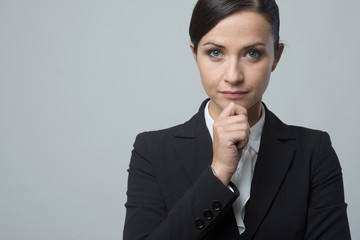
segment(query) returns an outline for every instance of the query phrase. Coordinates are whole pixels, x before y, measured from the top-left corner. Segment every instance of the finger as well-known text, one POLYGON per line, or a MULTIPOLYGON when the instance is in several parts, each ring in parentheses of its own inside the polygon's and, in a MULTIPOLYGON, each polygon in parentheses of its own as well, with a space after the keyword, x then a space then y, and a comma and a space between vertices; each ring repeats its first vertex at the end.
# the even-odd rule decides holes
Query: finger
POLYGON ((224 133, 238 131, 243 131, 249 134, 250 134, 250 128, 248 123, 246 122, 241 122, 243 123, 229 124, 225 124, 216 126, 213 130, 214 133, 218 135, 221 133, 224 133))
POLYGON ((245 148, 249 141, 249 134, 244 132, 240 132, 242 133, 238 133, 238 140, 235 144, 236 148, 241 151, 245 148))
POLYGON ((237 130, 228 131, 224 131, 218 132, 217 136, 214 139, 214 141, 227 145, 230 144, 236 145, 238 141, 246 141, 248 140, 250 131, 247 129, 235 129, 237 130))
POLYGON ((239 130, 243 130, 249 132, 250 130, 250 125, 249 125, 247 117, 243 115, 234 115, 236 116, 231 116, 221 120, 216 120, 213 125, 213 130, 214 134, 218 134, 221 132, 234 131, 239 130))
POLYGON ((226 142, 226 146, 231 147, 231 146, 235 146, 237 149, 242 150, 248 143, 249 139, 249 135, 244 131, 237 131, 235 132, 230 132, 225 135, 227 135, 226 137, 227 141, 226 142))
POLYGON ((221 120, 226 118, 227 117, 234 115, 234 111, 235 112, 233 108, 234 108, 235 104, 232 102, 230 102, 222 111, 218 117, 217 120, 221 120))
POLYGON ((245 115, 247 118, 247 109, 244 107, 240 105, 236 104, 235 103, 233 110, 234 108, 234 114, 232 115, 245 115))
POLYGON ((247 116, 247 110, 243 106, 233 103, 235 102, 231 102, 223 109, 218 118, 220 120, 230 116, 239 115, 243 115, 247 116))
POLYGON ((246 115, 240 114, 242 115, 235 115, 226 117, 226 118, 214 121, 214 126, 216 123, 216 126, 232 125, 237 124, 248 123, 248 119, 246 115))
POLYGON ((248 140, 244 141, 246 140, 237 142, 236 146, 239 151, 242 151, 247 145, 248 144, 248 140))

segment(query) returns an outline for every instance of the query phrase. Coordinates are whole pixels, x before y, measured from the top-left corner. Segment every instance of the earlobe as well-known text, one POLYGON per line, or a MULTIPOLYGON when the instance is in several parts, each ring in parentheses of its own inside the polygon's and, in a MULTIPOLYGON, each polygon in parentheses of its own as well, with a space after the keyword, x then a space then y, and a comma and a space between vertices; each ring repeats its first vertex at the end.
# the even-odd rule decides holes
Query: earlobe
POLYGON ((195 61, 197 61, 197 54, 196 54, 194 45, 191 41, 190 43, 190 47, 195 61))
POLYGON ((284 44, 282 43, 280 43, 278 49, 278 50, 275 57, 274 64, 273 63, 272 70, 270 71, 274 71, 276 69, 278 62, 279 62, 283 52, 284 48, 284 44))

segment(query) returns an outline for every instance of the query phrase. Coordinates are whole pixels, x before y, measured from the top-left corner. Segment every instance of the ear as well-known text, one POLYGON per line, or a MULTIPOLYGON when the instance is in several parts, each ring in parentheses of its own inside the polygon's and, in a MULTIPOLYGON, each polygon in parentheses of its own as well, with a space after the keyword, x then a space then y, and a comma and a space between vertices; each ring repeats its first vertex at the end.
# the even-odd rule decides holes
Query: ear
POLYGON ((197 61, 197 55, 195 51, 194 45, 191 41, 190 43, 190 47, 195 61, 197 61))
POLYGON ((276 69, 277 65, 279 62, 283 52, 284 48, 284 44, 282 43, 280 43, 278 49, 278 50, 275 57, 274 63, 272 67, 272 71, 274 71, 276 69))

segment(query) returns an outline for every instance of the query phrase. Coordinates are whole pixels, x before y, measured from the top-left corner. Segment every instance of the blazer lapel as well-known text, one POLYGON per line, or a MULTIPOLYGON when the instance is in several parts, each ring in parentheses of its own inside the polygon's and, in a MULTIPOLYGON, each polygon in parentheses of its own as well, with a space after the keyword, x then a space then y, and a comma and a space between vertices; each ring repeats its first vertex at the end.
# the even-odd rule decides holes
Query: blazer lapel
POLYGON ((245 221, 246 231, 241 235, 241 239, 252 239, 277 194, 290 166, 295 154, 296 148, 294 142, 295 137, 289 128, 284 124, 272 113, 266 108, 265 122, 260 147, 251 187, 251 196, 246 206, 245 217, 245 221))
POLYGON ((191 181, 194 182, 203 170, 211 163, 213 154, 212 149, 212 142, 210 134, 206 126, 204 114, 204 110, 207 100, 202 103, 202 104, 197 114, 196 114, 187 122, 183 124, 175 134, 176 142, 175 148, 178 155, 191 181))

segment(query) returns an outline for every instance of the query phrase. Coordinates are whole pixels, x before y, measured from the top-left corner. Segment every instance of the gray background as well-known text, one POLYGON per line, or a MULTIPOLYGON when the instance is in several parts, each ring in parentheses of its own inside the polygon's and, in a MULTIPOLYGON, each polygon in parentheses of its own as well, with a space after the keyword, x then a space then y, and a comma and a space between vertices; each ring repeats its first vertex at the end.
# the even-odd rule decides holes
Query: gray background
MULTIPOLYGON (((185 121, 193 115, 206 95, 202 89, 198 73, 189 48, 188 25, 195 1, 158 0, 154 1, 94 0, 0 0, 0 240, 27 239, 33 240, 62 239, 121 239, 125 210, 127 171, 133 141, 138 132, 168 127, 185 121)), ((360 134, 359 91, 359 48, 360 36, 358 24, 360 20, 359 1, 351 0, 340 1, 336 0, 277 0, 282 14, 281 39, 288 45, 263 100, 285 122, 329 131, 343 168, 348 211, 353 239, 360 239, 360 230, 357 226, 360 219, 359 202, 359 161, 360 151, 358 138, 360 134)))

